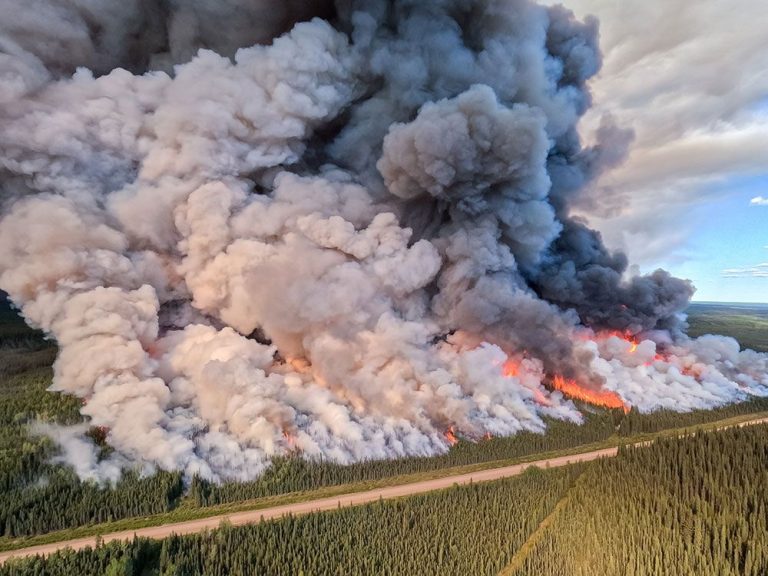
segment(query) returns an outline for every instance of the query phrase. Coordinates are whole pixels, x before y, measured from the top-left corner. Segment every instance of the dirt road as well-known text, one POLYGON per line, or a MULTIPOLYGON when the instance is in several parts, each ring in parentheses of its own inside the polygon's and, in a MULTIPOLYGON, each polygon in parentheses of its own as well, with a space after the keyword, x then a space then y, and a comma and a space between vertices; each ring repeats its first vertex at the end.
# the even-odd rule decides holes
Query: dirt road
MULTIPOLYGON (((473 482, 484 482, 519 475, 531 466, 546 467, 557 467, 572 463, 590 461, 602 457, 611 457, 617 455, 617 447, 584 453, 536 461, 528 463, 452 476, 426 481, 389 487, 262 509, 209 517, 208 518, 108 534, 101 537, 102 542, 131 539, 135 536, 158 539, 175 534, 188 534, 218 527, 223 520, 233 525, 239 525, 257 522, 263 519, 279 518, 288 514, 296 515, 335 509, 340 506, 351 506, 374 502, 380 499, 388 499, 424 493, 451 487, 455 484, 461 485, 473 482)), ((0 564, 12 557, 23 557, 39 554, 46 555, 64 548, 70 548, 76 550, 95 545, 97 537, 88 537, 80 539, 65 541, 0 553, 0 564)))
MULTIPOLYGON (((215 516, 202 519, 107 534, 101 537, 102 542, 131 539, 135 536, 159 539, 175 534, 191 534, 218 527, 223 520, 233 525, 241 525, 281 517, 288 514, 298 515, 374 502, 380 499, 388 499, 419 494, 447 488, 451 486, 490 481, 519 475, 528 468, 534 466, 541 468, 562 466, 572 463, 591 461, 603 457, 614 457, 619 450, 614 447, 584 453, 535 461, 528 463, 486 470, 425 481, 383 488, 262 509, 215 516)), ((87 537, 80 539, 65 541, 0 553, 0 564, 12 557, 24 557, 38 554, 46 555, 64 548, 70 548, 76 550, 95 545, 97 537, 87 537)), ((767 422, 768 417, 738 424, 739 427, 767 422)), ((730 427, 726 426, 717 429, 730 427)))

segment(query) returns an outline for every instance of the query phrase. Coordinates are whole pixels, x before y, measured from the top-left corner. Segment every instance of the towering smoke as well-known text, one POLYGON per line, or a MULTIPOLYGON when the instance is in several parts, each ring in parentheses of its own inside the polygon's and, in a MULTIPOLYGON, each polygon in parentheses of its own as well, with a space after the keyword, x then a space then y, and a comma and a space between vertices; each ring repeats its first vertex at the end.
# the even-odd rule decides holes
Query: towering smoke
POLYGON ((445 452, 448 428, 468 438, 544 430, 543 416, 580 421, 573 397, 641 410, 705 408, 768 393, 768 358, 720 337, 686 338, 682 314, 693 287, 662 272, 632 277, 625 256, 607 251, 597 233, 569 215, 569 205, 601 170, 620 162, 632 135, 606 119, 594 148, 581 146, 575 125, 591 103, 586 83, 600 68, 596 20, 577 21, 564 7, 543 8, 526 0, 339 0, 335 6, 323 2, 38 0, 23 9, 1 9, 8 18, 0 24, 0 182, 4 204, 0 226, 0 282, 29 322, 54 336, 60 347, 52 389, 81 397, 90 424, 107 428, 113 455, 101 462, 80 429, 51 430, 82 477, 113 478, 126 466, 180 470, 214 479, 246 479, 258 475, 275 455, 295 451, 340 462, 445 452))

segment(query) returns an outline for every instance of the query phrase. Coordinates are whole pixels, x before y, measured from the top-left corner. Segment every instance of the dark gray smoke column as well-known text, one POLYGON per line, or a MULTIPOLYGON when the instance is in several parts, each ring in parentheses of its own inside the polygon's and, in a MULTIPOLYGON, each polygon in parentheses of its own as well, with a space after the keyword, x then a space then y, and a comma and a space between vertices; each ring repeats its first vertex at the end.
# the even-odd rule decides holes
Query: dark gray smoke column
POLYGON ((643 410, 709 407, 768 392, 768 360, 723 337, 689 340, 680 330, 679 316, 692 287, 662 272, 628 279, 626 257, 608 252, 595 232, 569 217, 569 205, 601 170, 619 162, 632 136, 606 119, 594 148, 582 148, 575 125, 591 103, 586 82, 600 68, 596 20, 577 21, 569 11, 520 0, 349 0, 336 3, 195 0, 153 3, 38 0, 0 24, 0 143, 0 283, 31 323, 49 332, 61 345, 52 389, 82 397, 89 424, 106 427, 114 453, 102 461, 81 428, 46 428, 82 477, 115 478, 125 466, 182 470, 214 479, 255 477, 278 455, 294 451, 339 462, 443 452, 449 427, 470 438, 545 429, 543 416, 580 420, 575 404, 550 387, 555 376, 570 378, 643 410))
MULTIPOLYGON (((512 292, 534 293, 564 310, 575 309, 584 325, 635 332, 677 327, 677 314, 686 307, 693 287, 660 271, 648 277, 626 279, 626 257, 606 251, 598 234, 569 219, 567 202, 604 169, 619 162, 631 136, 611 125, 600 130, 606 148, 581 149, 575 123, 590 105, 586 81, 600 69, 597 21, 577 22, 570 12, 559 6, 544 10, 524 2, 447 2, 366 2, 364 11, 342 10, 342 21, 351 22, 352 35, 372 62, 372 85, 380 88, 356 108, 351 120, 331 147, 336 160, 370 177, 370 188, 381 186, 374 166, 385 131, 384 155, 377 166, 390 193, 405 200, 405 222, 422 227, 421 234, 449 243, 464 235, 478 239, 487 234, 494 251, 510 251, 512 263, 499 265, 500 255, 487 267, 480 245, 472 255, 475 278, 467 278, 458 295, 445 285, 434 303, 450 329, 493 331, 501 343, 529 349, 560 369, 570 361, 568 337, 556 310, 512 292), (531 324, 532 309, 539 309, 539 321, 531 324), (454 104, 442 101, 466 91, 454 104), (523 298, 519 308, 512 300, 523 298)), ((446 253, 445 279, 451 272, 452 257, 446 253)))

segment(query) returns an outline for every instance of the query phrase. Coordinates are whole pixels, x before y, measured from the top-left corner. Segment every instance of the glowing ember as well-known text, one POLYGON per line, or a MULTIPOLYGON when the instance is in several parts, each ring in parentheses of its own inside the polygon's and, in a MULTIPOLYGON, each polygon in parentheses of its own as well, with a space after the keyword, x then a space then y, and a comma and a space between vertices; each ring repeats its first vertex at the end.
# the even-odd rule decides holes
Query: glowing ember
POLYGON ((559 375, 554 377, 553 382, 554 388, 562 392, 567 396, 571 398, 576 399, 592 404, 609 408, 622 408, 626 414, 630 409, 621 399, 618 395, 610 391, 597 391, 585 388, 581 386, 573 380, 567 379, 559 375))
POLYGON ((444 434, 447 440, 451 446, 456 445, 459 441, 455 433, 455 426, 450 426, 444 434))

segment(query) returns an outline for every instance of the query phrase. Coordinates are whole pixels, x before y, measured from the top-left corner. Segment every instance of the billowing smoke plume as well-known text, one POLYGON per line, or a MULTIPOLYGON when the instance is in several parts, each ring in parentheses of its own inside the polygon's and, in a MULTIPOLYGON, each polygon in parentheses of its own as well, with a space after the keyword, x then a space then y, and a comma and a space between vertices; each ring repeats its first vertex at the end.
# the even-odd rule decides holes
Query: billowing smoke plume
POLYGON ((0 283, 30 322, 51 334, 60 345, 53 389, 84 398, 83 414, 107 431, 114 455, 100 462, 79 429, 52 430, 82 477, 113 478, 123 466, 182 470, 215 479, 254 477, 277 455, 293 451, 343 462, 446 451, 449 426, 468 438, 544 429, 543 415, 578 421, 581 416, 563 392, 586 392, 642 411, 710 407, 768 392, 768 356, 740 350, 734 340, 716 337, 688 340, 681 317, 693 287, 662 272, 630 277, 625 256, 605 250, 599 235, 569 216, 569 204, 603 168, 619 163, 632 136, 606 119, 594 148, 581 147, 575 125, 590 103, 586 82, 600 67, 596 21, 579 22, 563 7, 544 8, 523 0, 340 0, 335 7, 321 2, 35 1, 0 24, 0 100, 0 179, 4 203, 0 232, 0 283))

